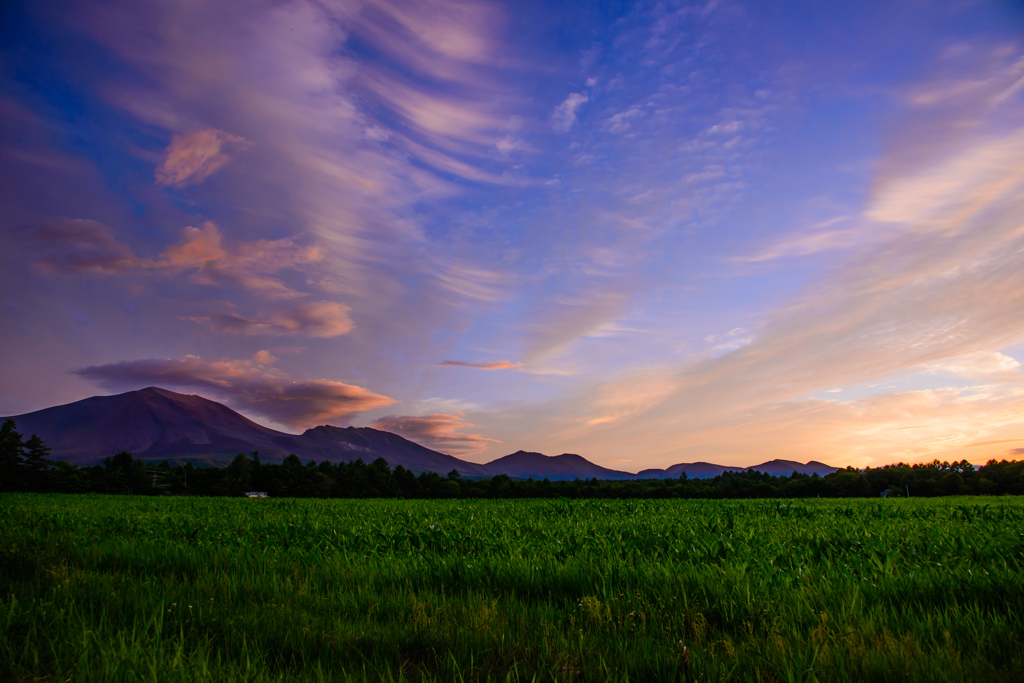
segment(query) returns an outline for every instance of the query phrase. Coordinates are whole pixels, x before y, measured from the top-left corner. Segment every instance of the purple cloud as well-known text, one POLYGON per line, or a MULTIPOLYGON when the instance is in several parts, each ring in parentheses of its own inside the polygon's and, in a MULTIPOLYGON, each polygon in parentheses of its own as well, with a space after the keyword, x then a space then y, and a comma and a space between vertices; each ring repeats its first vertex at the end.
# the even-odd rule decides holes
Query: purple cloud
POLYGON ((488 445, 501 442, 495 439, 487 438, 477 434, 465 434, 461 430, 474 426, 466 421, 462 414, 434 414, 423 416, 391 416, 378 419, 372 424, 375 428, 398 433, 412 440, 437 450, 457 456, 474 455, 486 449, 488 445))
POLYGON ((73 373, 111 390, 123 390, 153 385, 196 389, 220 398, 236 408, 253 412, 293 428, 309 427, 345 419, 358 413, 395 404, 395 400, 357 386, 331 380, 294 380, 274 367, 275 358, 264 350, 247 360, 224 360, 208 361, 193 355, 172 359, 145 359, 76 369, 73 373))
POLYGON ((450 366, 465 367, 489 370, 510 369, 523 367, 523 363, 519 362, 503 361, 495 361, 479 363, 475 363, 455 360, 445 360, 438 364, 440 366, 450 366))

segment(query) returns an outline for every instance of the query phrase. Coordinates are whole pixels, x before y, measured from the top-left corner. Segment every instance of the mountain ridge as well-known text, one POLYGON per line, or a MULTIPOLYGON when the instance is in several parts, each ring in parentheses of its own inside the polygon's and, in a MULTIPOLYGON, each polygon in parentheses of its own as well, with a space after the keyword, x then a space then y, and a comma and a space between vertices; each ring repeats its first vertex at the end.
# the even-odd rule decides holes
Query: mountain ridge
POLYGON ((566 453, 555 456, 521 450, 480 465, 433 450, 396 434, 367 427, 316 426, 298 435, 276 431, 255 422, 224 405, 195 394, 182 394, 157 387, 147 388, 109 396, 97 396, 12 417, 23 434, 38 434, 51 449, 51 457, 81 465, 92 465, 123 450, 147 460, 185 460, 210 465, 224 465, 239 453, 259 452, 263 460, 278 461, 293 452, 304 460, 350 461, 360 458, 367 462, 383 457, 392 468, 400 465, 416 473, 431 471, 444 475, 454 469, 466 477, 487 477, 502 474, 521 479, 588 479, 619 480, 687 477, 704 479, 728 472, 759 471, 778 476, 788 476, 795 472, 823 475, 839 469, 816 461, 805 464, 786 460, 774 460, 750 467, 726 466, 703 462, 676 464, 664 469, 647 469, 635 474, 602 467, 577 454, 566 453))

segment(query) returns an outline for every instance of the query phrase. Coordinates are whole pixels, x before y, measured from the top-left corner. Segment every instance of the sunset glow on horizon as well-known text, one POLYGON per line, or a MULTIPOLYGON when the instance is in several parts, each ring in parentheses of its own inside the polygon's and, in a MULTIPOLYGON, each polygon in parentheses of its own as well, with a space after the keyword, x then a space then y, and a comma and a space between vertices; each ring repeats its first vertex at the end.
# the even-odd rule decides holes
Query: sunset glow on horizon
POLYGON ((1024 447, 1024 8, 1012 1, 869 3, 752 2, 514 3, 451 0, 233 3, 222 0, 42 2, 5 7, 0 52, 0 279, 4 294, 0 415, 15 415, 100 394, 157 386, 218 400, 264 425, 295 433, 322 424, 376 427, 477 463, 520 450, 579 454, 601 466, 631 472, 698 460, 745 467, 776 458, 863 467, 903 461, 1021 459, 1024 447))

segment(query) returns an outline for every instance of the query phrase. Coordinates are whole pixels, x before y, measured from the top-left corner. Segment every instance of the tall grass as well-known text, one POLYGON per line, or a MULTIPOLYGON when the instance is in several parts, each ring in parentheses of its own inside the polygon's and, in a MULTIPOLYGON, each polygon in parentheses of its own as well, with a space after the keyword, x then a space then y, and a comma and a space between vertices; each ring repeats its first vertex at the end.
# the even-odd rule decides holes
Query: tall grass
POLYGON ((0 679, 31 681, 350 681, 668 681, 672 680, 807 681, 1024 680, 1024 651, 1020 624, 1024 616, 1024 501, 1015 498, 906 500, 716 501, 354 501, 145 498, 17 494, 0 499, 0 679))

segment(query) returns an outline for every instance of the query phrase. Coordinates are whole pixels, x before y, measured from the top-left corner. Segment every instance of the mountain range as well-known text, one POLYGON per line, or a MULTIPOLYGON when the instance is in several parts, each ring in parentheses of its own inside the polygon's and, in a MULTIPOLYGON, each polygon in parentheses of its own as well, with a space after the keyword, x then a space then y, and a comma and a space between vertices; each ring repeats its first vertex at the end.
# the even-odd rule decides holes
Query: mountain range
POLYGON ((393 433, 370 428, 319 426, 297 435, 277 431, 258 424, 223 405, 197 395, 186 395, 155 387, 110 396, 98 396, 13 417, 21 434, 37 434, 52 449, 49 457, 87 466, 123 450, 141 459, 154 460, 190 461, 199 464, 223 466, 239 453, 258 451, 265 462, 279 461, 292 452, 304 460, 355 461, 358 457, 367 462, 383 457, 392 468, 400 465, 414 472, 434 471, 443 474, 456 469, 461 475, 475 478, 505 474, 514 478, 564 480, 596 478, 606 480, 676 478, 685 472, 689 478, 702 478, 749 469, 785 477, 795 472, 824 475, 838 469, 819 462, 801 463, 777 459, 745 469, 702 462, 677 464, 665 469, 648 469, 636 474, 604 468, 574 454, 551 456, 522 450, 484 464, 473 463, 429 449, 393 433))

